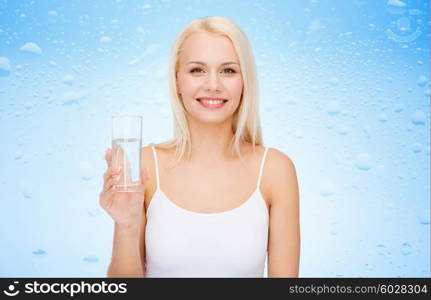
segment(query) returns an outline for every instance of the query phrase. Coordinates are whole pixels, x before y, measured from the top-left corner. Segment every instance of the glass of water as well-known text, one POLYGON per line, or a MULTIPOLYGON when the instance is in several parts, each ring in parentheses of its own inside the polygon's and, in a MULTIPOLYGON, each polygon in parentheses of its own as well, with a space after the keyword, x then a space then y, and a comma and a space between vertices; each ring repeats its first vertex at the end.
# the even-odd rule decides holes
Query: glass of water
POLYGON ((125 192, 135 192, 141 183, 141 157, 142 135, 142 116, 122 115, 119 116, 112 116, 111 120, 112 130, 112 159, 111 164, 114 169, 121 167, 120 177, 117 185, 116 186, 118 191, 125 192))

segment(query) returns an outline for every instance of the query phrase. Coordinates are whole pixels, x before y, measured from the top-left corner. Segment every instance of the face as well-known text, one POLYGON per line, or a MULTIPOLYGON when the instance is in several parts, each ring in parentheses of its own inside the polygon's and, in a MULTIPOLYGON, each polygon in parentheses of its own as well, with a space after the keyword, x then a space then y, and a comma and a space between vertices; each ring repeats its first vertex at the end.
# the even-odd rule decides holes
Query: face
POLYGON ((190 117, 195 120, 207 123, 216 123, 225 122, 231 119, 240 102, 243 89, 243 81, 238 58, 232 43, 228 38, 214 35, 207 33, 200 32, 191 34, 183 43, 183 50, 179 58, 179 66, 177 72, 177 90, 190 117))

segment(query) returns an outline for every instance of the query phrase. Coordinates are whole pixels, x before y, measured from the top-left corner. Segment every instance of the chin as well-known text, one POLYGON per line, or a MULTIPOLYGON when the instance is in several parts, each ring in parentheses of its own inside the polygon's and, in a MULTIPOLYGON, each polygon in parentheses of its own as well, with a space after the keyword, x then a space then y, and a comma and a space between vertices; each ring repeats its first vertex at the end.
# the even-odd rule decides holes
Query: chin
POLYGON ((230 123, 232 119, 232 116, 228 116, 230 117, 215 117, 211 118, 207 117, 194 117, 194 119, 198 122, 206 125, 217 124, 230 123))

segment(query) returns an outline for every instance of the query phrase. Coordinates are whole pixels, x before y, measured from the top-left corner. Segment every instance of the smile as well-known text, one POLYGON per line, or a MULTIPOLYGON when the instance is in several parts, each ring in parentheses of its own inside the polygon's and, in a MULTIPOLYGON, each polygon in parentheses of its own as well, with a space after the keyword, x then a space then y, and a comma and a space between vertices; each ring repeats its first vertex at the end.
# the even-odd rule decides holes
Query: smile
POLYGON ((215 98, 198 98, 196 99, 204 108, 211 109, 217 109, 223 107, 226 102, 228 101, 227 99, 215 98))

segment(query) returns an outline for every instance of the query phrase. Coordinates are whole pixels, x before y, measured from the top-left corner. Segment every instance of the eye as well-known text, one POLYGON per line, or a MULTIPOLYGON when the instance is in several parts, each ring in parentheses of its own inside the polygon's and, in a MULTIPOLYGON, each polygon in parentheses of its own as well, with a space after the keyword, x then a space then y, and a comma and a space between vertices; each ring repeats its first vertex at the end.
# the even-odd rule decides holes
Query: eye
POLYGON ((202 69, 198 67, 194 68, 189 72, 194 73, 196 73, 197 69, 198 70, 202 71, 202 69))
MULTIPOLYGON (((225 68, 223 71, 228 74, 233 74, 237 72, 234 69, 230 68, 225 68)), ((202 68, 198 67, 196 67, 192 69, 191 68, 190 73, 197 73, 197 72, 199 73, 203 71, 202 68)))
POLYGON ((232 74, 237 72, 233 69, 231 68, 227 68, 225 69, 223 70, 225 71, 230 71, 225 73, 229 73, 232 74))

